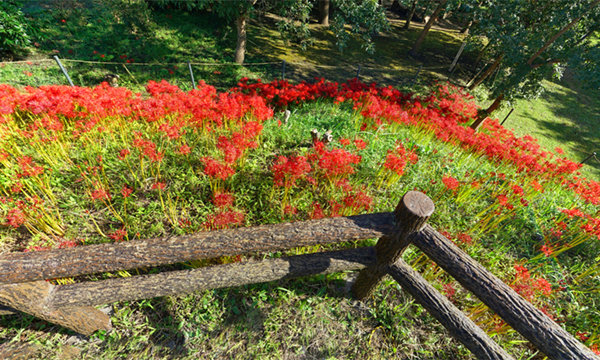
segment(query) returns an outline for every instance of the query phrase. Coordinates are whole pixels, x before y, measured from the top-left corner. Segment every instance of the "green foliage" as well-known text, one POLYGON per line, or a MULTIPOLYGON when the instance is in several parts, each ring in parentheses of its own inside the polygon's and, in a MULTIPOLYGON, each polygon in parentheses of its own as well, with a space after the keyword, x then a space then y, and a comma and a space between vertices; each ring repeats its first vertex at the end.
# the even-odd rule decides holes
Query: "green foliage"
POLYGON ((310 12, 313 6, 312 1, 308 0, 298 0, 290 3, 282 3, 282 6, 279 6, 279 13, 283 16, 282 20, 278 21, 277 27, 285 43, 293 42, 299 44, 302 50, 306 50, 308 46, 312 46, 314 39, 311 35, 308 26, 310 12))
POLYGON ((30 44, 30 39, 27 33, 27 21, 21 9, 22 3, 21 1, 11 0, 13 1, 0 1, 0 51, 15 53, 21 52, 24 48, 30 44))
POLYGON ((332 3, 339 8, 335 15, 330 27, 334 32, 337 38, 337 45, 341 52, 349 40, 349 34, 345 26, 351 26, 350 33, 360 35, 363 42, 362 46, 370 54, 374 53, 375 47, 372 38, 378 33, 384 31, 389 30, 389 25, 385 15, 385 9, 379 5, 377 0, 368 0, 359 2, 350 0, 337 0, 332 3))
POLYGON ((597 86, 600 82, 600 68, 597 61, 600 56, 600 49, 592 44, 590 34, 595 29, 600 18, 599 6, 591 6, 595 0, 560 0, 542 3, 525 0, 487 0, 479 7, 476 15, 477 25, 473 27, 469 41, 481 43, 484 37, 489 45, 486 51, 490 59, 503 55, 501 68, 491 90, 494 96, 504 94, 507 99, 518 97, 531 98, 538 97, 543 91, 543 79, 560 79, 566 66, 575 69, 590 86, 597 86), (575 20, 575 26, 569 26, 575 20))

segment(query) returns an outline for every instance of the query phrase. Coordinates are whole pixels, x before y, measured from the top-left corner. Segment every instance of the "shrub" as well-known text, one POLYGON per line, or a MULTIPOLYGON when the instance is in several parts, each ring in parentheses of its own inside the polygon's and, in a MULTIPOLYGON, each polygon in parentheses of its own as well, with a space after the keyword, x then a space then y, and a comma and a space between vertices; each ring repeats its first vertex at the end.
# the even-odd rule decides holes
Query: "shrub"
POLYGON ((30 41, 27 31, 26 19, 21 9, 21 1, 0 1, 0 52, 13 53, 20 53, 25 47, 29 45, 30 41))

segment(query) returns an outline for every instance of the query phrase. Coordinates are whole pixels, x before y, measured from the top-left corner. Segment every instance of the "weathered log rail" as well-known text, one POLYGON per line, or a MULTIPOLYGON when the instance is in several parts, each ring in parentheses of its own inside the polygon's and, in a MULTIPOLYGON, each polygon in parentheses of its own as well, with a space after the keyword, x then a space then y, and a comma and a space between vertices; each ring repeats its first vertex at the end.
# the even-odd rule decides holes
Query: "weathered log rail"
POLYGON ((390 275, 479 359, 513 359, 500 346, 407 264, 401 258, 403 251, 411 244, 416 246, 551 359, 600 359, 590 350, 426 223, 434 208, 433 202, 423 194, 411 191, 405 195, 393 213, 383 213, 199 233, 190 236, 143 240, 30 253, 13 253, 0 256, 0 315, 24 312, 88 335, 99 329, 110 329, 110 318, 92 306, 127 300, 136 300, 208 289, 230 287, 296 277, 352 270, 362 270, 351 290, 358 299, 367 299, 385 275, 390 275), (177 263, 186 261, 261 252, 285 251, 297 247, 337 243, 380 237, 376 246, 229 264, 193 269, 56 286, 43 280, 177 263))

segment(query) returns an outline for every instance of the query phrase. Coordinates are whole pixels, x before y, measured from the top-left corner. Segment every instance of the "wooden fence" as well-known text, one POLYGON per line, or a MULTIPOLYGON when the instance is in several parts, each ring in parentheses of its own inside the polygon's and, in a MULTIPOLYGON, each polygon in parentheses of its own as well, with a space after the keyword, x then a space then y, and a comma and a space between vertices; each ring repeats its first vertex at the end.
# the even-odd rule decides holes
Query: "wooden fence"
POLYGON ((551 359, 600 359, 589 349, 426 223, 435 209, 432 200, 422 193, 411 191, 405 194, 393 213, 381 213, 197 233, 189 236, 132 241, 39 252, 13 253, 0 256, 0 315, 21 311, 86 335, 98 330, 111 328, 110 318, 92 306, 127 300, 136 300, 203 290, 238 286, 296 277, 352 270, 361 270, 351 290, 357 299, 367 299, 385 275, 390 275, 479 359, 513 359, 503 349, 401 258, 403 252, 410 244, 415 245, 543 353, 551 359), (376 246, 214 266, 195 269, 54 286, 44 280, 177 263, 193 260, 260 252, 282 251, 298 247, 337 243, 379 237, 376 246))

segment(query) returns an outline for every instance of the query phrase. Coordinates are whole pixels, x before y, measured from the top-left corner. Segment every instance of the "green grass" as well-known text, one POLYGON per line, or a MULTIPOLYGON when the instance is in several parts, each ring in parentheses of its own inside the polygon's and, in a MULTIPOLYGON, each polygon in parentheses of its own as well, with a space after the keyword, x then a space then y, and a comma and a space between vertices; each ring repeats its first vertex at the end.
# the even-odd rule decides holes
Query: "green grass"
MULTIPOLYGON (((42 358, 59 356, 61 344, 70 344, 86 358, 274 358, 388 358, 395 356, 418 359, 471 359, 471 355, 391 280, 379 287, 374 297, 363 303, 353 300, 346 289, 354 274, 342 273, 219 290, 109 305, 115 329, 107 334, 99 333, 89 338, 78 338, 72 332, 23 314, 2 318, 0 337, 6 341, 24 341, 38 345, 42 358)), ((339 106, 324 101, 294 109, 289 125, 280 127, 275 120, 266 122, 262 145, 249 158, 242 172, 251 180, 279 154, 301 154, 308 151, 310 129, 332 129, 334 138, 359 136, 370 144, 351 183, 376 183, 379 162, 399 138, 408 146, 417 145, 420 159, 399 182, 372 191, 375 198, 373 212, 392 210, 406 190, 416 188, 429 194, 436 202, 436 211, 429 222, 436 228, 454 233, 471 231, 476 243, 464 249, 480 263, 507 281, 511 278, 512 264, 519 259, 531 258, 538 253, 534 229, 551 224, 546 212, 581 204, 555 185, 547 185, 546 194, 535 196, 535 215, 521 208, 505 220, 481 234, 473 230, 478 223, 476 215, 490 204, 486 191, 472 195, 480 200, 462 199, 446 190, 439 179, 447 174, 462 179, 468 171, 476 178, 494 170, 519 179, 510 166, 489 163, 479 156, 460 152, 455 147, 435 140, 431 135, 414 129, 401 127, 361 132, 357 131, 356 117, 348 105, 339 106)), ((235 205, 248 211, 248 225, 280 221, 281 191, 269 202, 269 179, 230 182, 239 201, 235 205)), ((173 232, 155 194, 140 188, 136 194, 137 201, 145 196, 150 203, 131 204, 130 211, 138 213, 130 226, 129 233, 142 232, 142 237, 161 236, 173 232)), ((596 308, 589 289, 577 288, 578 293, 572 297, 558 297, 552 301, 570 328, 585 329, 584 324, 597 327, 594 312, 579 313, 581 307, 596 308)), ((93 208, 97 223, 107 226, 114 222, 109 213, 83 196, 69 207, 69 230, 91 243, 107 241, 93 230, 81 209, 93 208)), ((598 244, 590 243, 571 251, 558 265, 544 259, 534 263, 540 273, 556 276, 553 282, 562 279, 561 271, 593 263, 598 244)), ((202 223, 210 194, 205 179, 193 184, 186 196, 193 223, 202 223)), ((412 249, 404 256, 439 288, 449 279, 412 249)), ((104 146, 95 146, 75 153, 91 159, 98 153, 104 154, 108 175, 114 177, 113 186, 119 189, 119 172, 110 167, 110 136, 104 146)), ((528 358, 536 353, 527 347, 514 342, 520 338, 513 333, 496 335, 497 340, 518 358, 528 358)), ((459 290, 458 305, 468 311, 477 303, 463 290, 459 290)), ((186 165, 168 167, 170 189, 178 188, 176 176, 186 165)), ((82 192, 78 187, 71 186, 56 194, 65 200, 82 192)), ((304 214, 303 199, 311 193, 299 189, 294 194, 299 208, 304 214)), ((6 235, 19 236, 17 230, 3 232, 3 240, 7 241, 6 235)), ((65 168, 56 177, 70 173, 65 168)), ((589 286, 598 286, 597 281, 589 281, 589 286)), ((266 254, 261 256, 278 256, 282 254, 266 254)))
MULTIPOLYGON (((354 301, 346 290, 355 273, 342 273, 154 299, 109 305, 115 330, 87 338, 24 314, 0 319, 0 341, 36 344, 42 358, 59 358, 68 351, 80 352, 80 357, 94 359, 139 358, 219 358, 388 359, 396 356, 411 359, 468 359, 472 356, 391 280, 387 280, 367 303, 354 301)), ((132 76, 120 65, 65 63, 76 85, 95 86, 107 72, 120 74, 120 84, 141 92, 147 80, 164 78, 189 90, 186 61, 226 63, 232 61, 235 44, 234 28, 209 14, 176 12, 171 10, 150 12, 152 31, 137 30, 115 20, 111 13, 95 13, 103 25, 94 25, 86 8, 67 8, 40 16, 46 37, 31 58, 44 58, 56 49, 62 58, 99 61, 101 53, 117 61, 122 54, 153 66, 126 65, 132 76), (180 64, 176 69, 163 63, 180 64)), ((361 80, 401 86, 423 64, 422 82, 447 78, 447 69, 462 41, 458 33, 433 30, 421 50, 423 57, 411 60, 405 54, 420 30, 400 31, 401 22, 392 23, 392 31, 376 38, 376 55, 366 55, 355 42, 343 54, 336 50, 331 33, 311 24, 318 46, 301 53, 295 46, 285 47, 274 30, 272 18, 250 24, 248 62, 281 61, 310 63, 303 67, 288 64, 286 77, 297 81, 317 76, 340 81, 355 75, 355 65, 362 64, 361 80), (342 66, 334 69, 319 66, 342 66)), ((449 193, 443 193, 440 178, 444 175, 463 176, 466 172, 511 171, 445 145, 416 130, 399 129, 359 134, 373 146, 363 156, 360 181, 367 184, 375 175, 382 157, 398 138, 419 145, 421 160, 400 182, 386 189, 378 189, 374 211, 391 211, 404 191, 416 188, 429 193, 438 205, 431 222, 436 228, 452 232, 467 231, 474 226, 473 216, 489 204, 486 199, 476 203, 455 203, 449 193)), ((521 135, 532 134, 549 150, 559 146, 576 161, 585 158, 585 151, 597 145, 598 134, 592 123, 598 117, 598 93, 584 93, 576 82, 568 80, 560 84, 548 83, 549 91, 536 101, 519 101, 507 125, 521 135)), ((256 155, 255 168, 266 167, 276 155, 307 151, 310 129, 333 130, 334 138, 357 135, 353 112, 346 107, 322 103, 293 109, 290 126, 279 128, 274 121, 266 124, 264 142, 267 146, 256 155)), ((477 240, 479 244, 468 249, 469 254, 502 278, 510 279, 512 262, 538 254, 539 239, 534 235, 553 212, 538 214, 523 211, 477 240)), ((598 288, 597 279, 587 288, 555 301, 567 326, 597 333, 598 325, 595 295, 598 288)), ((55 63, 41 63, 0 66, 0 83, 22 85, 66 84, 55 63)), ((141 238, 159 236, 178 231, 170 227, 155 196, 148 194, 148 198, 133 205, 132 233, 140 232, 141 238)), ((280 65, 242 68, 236 66, 194 67, 196 80, 202 79, 223 89, 233 86, 240 76, 278 78, 280 65)), ((576 273, 592 263, 598 245, 591 245, 571 251, 559 264, 540 260, 538 272, 560 279, 563 268, 576 273)), ((67 216, 70 236, 84 236, 91 242, 105 241, 78 211, 89 205, 75 195, 67 216)), ((239 196, 252 214, 248 225, 280 221, 277 208, 253 201, 252 189, 239 196)), ((198 223, 206 214, 207 183, 172 169, 181 183, 190 182, 187 195, 201 187, 196 202, 189 204, 198 223)), ((537 198, 539 209, 568 208, 577 203, 556 188, 537 198)), ((494 337, 518 359, 536 358, 535 351, 520 343, 515 333, 494 337)), ((3 234, 3 242, 36 241, 17 232, 3 234)), ((583 168, 584 175, 597 179, 600 163, 583 168)), ((476 301, 460 290, 461 307, 468 309, 476 301)), ((435 270, 419 263, 418 268, 432 277, 435 270)), ((410 250, 405 259, 415 261, 421 254, 410 250)), ((114 219, 106 219, 105 230, 115 226, 114 219)), ((69 184, 71 174, 64 172, 64 184, 69 184)), ((458 79, 469 74, 459 69, 458 79)), ((463 59, 472 60, 473 54, 466 53, 463 59)))
MULTIPOLYGON (((565 152, 565 156, 574 161, 580 162, 587 158, 592 152, 597 152, 600 156, 600 129, 597 125, 600 114, 600 91, 584 90, 581 85, 571 74, 567 74, 561 82, 545 82, 546 90, 538 100, 518 100, 514 105, 514 112, 504 125, 508 128, 513 129, 518 136, 530 135, 538 139, 540 144, 551 151, 560 146, 565 152)), ((590 158, 581 170, 582 175, 596 181, 600 180, 600 162, 595 158, 590 158)), ((496 115, 502 121, 510 110, 507 108, 496 115)))

